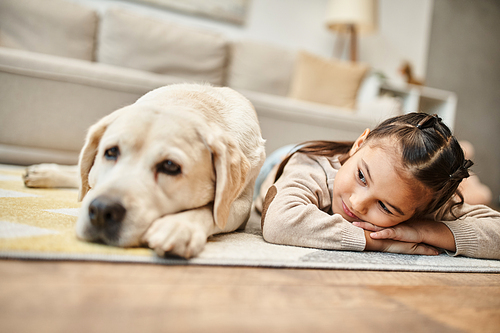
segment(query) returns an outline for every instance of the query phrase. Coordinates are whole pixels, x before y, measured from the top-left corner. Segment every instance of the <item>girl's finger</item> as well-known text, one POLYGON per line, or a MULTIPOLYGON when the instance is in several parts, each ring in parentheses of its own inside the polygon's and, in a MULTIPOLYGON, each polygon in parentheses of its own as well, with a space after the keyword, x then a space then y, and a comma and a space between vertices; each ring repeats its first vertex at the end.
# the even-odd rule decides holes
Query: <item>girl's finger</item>
POLYGON ((379 227, 372 224, 368 222, 353 222, 352 224, 365 230, 376 232, 379 231, 384 230, 384 228, 379 227))
POLYGON ((413 243, 418 243, 422 242, 422 238, 419 235, 418 231, 412 228, 402 225, 397 226, 388 228, 375 232, 370 233, 370 238, 375 239, 382 240, 387 239, 413 243))
POLYGON ((388 229, 384 229, 374 232, 371 233, 370 236, 373 239, 396 239, 397 237, 395 230, 391 228, 386 228, 388 229))

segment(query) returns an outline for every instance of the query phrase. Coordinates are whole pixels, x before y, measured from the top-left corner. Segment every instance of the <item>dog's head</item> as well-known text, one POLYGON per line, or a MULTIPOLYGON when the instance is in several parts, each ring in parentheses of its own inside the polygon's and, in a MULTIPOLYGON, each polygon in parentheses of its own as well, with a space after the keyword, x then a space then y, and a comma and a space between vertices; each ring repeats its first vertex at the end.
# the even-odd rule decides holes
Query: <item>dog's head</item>
POLYGON ((147 105, 131 105, 107 116, 90 128, 79 161, 81 184, 79 197, 82 201, 82 210, 77 222, 77 237, 90 241, 99 241, 118 246, 139 246, 144 233, 155 220, 166 215, 213 204, 214 222, 220 229, 224 228, 233 202, 240 194, 247 181, 250 164, 233 139, 215 124, 211 124, 189 109, 176 108, 159 110, 147 105))

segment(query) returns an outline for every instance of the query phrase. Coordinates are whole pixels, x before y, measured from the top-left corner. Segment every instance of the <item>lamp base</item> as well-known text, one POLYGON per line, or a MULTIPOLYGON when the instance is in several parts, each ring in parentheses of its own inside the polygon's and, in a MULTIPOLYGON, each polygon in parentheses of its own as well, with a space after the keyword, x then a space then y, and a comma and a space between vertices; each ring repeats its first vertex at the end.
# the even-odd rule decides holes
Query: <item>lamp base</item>
POLYGON ((337 27, 336 32, 337 30, 337 37, 336 42, 334 48, 334 57, 337 52, 339 54, 338 58, 340 58, 344 52, 346 47, 346 38, 350 39, 349 40, 349 60, 352 62, 357 62, 357 32, 355 24, 346 24, 337 27), (337 51, 340 50, 340 53, 337 51))

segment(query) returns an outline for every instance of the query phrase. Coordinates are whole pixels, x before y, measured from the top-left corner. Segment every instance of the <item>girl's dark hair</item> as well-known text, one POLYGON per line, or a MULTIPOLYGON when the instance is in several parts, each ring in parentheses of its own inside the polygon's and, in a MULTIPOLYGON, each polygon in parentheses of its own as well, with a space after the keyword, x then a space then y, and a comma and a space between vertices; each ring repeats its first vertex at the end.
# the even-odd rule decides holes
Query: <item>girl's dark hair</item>
MULTIPOLYGON (((432 193, 432 198, 426 207, 422 207, 415 215, 420 216, 432 213, 443 207, 450 210, 455 206, 463 204, 464 200, 462 195, 457 188, 463 179, 469 177, 468 169, 473 165, 472 161, 465 159, 463 151, 458 142, 449 129, 437 115, 429 115, 425 113, 411 113, 387 119, 368 134, 365 143, 378 139, 391 138, 397 142, 396 148, 402 157, 403 170, 409 171, 411 175, 427 188, 432 193), (456 194, 461 199, 452 205, 450 199, 456 194)), ((319 156, 330 156, 341 154, 346 157, 354 142, 309 141, 303 144, 296 152, 319 156)), ((293 154, 291 154, 280 165, 276 178, 276 181, 282 173, 285 165, 293 154)))

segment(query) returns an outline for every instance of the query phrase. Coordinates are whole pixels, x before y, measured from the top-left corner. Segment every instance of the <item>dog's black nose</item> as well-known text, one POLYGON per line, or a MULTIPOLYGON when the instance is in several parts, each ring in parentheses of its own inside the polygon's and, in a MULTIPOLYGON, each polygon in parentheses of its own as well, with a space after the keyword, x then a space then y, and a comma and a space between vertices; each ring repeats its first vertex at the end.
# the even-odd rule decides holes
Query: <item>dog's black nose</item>
POLYGON ((89 216, 91 224, 98 228, 102 228, 112 226, 121 223, 126 214, 126 210, 125 208, 118 199, 108 196, 102 195, 97 197, 90 203, 88 211, 89 216))

